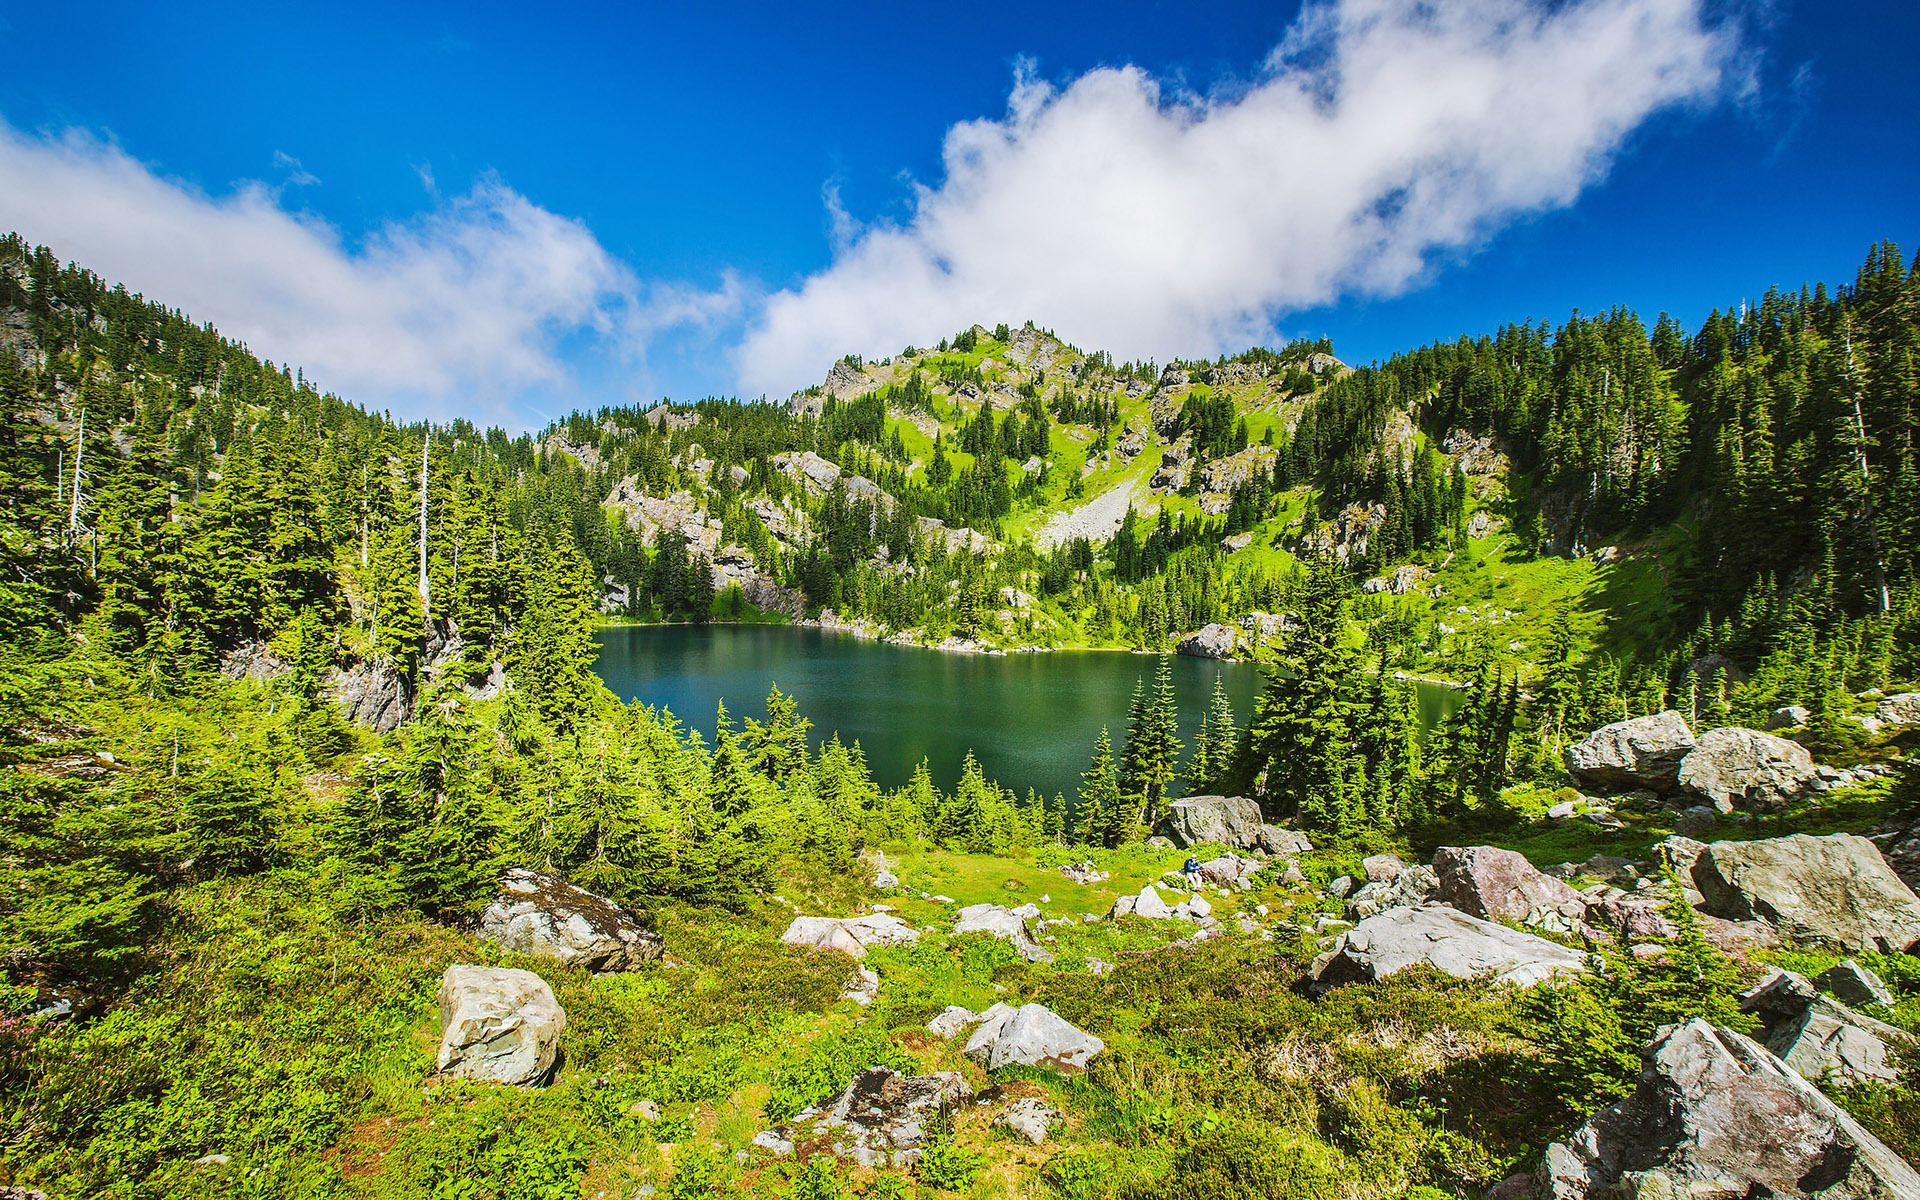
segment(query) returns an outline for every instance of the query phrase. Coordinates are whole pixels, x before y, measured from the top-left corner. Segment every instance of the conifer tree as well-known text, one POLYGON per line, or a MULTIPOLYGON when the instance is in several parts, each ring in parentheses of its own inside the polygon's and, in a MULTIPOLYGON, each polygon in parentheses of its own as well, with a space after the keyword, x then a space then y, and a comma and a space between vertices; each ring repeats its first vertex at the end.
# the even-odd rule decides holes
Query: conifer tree
POLYGON ((1109 838, 1115 828, 1121 803, 1121 797, 1118 768, 1114 758, 1108 731, 1103 727, 1095 744, 1088 770, 1084 772, 1074 824, 1080 841, 1097 845, 1111 845, 1109 838))

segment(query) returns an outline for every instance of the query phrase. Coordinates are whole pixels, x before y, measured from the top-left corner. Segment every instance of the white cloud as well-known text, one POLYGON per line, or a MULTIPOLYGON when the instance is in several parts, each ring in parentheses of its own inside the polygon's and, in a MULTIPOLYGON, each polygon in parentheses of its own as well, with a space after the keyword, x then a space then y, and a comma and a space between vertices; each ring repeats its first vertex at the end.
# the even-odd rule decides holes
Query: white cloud
MULTIPOLYGON (((663 311, 682 321, 728 301, 724 289, 701 308, 682 298, 646 300, 628 268, 610 256, 582 223, 548 212, 496 179, 486 179, 413 220, 387 225, 355 246, 324 220, 283 207, 283 188, 249 181, 220 196, 159 175, 112 143, 77 131, 44 136, 24 134, 0 121, 0 223, 110 279, 216 326, 266 358, 303 367, 317 382, 359 402, 420 416, 512 419, 512 407, 533 388, 561 390, 570 378, 561 343, 586 335, 623 360, 638 358, 647 332, 663 311)), ((301 169, 289 156, 279 166, 301 169)))
POLYGON ((830 194, 836 256, 828 268, 767 299, 735 354, 743 391, 783 395, 847 351, 884 355, 982 321, 1033 319, 1078 342, 1134 358, 1209 354, 1262 339, 1280 314, 1359 294, 1395 294, 1420 280, 1438 254, 1470 248, 1519 215, 1566 205, 1603 174, 1631 132, 1662 108, 1711 101, 1737 87, 1738 31, 1708 24, 1698 0, 1333 0, 1308 7, 1256 80, 1221 96, 1168 95, 1139 68, 1097 69, 1058 89, 1021 74, 1003 119, 962 122, 946 134, 942 183, 916 187, 909 219, 853 232, 830 194))

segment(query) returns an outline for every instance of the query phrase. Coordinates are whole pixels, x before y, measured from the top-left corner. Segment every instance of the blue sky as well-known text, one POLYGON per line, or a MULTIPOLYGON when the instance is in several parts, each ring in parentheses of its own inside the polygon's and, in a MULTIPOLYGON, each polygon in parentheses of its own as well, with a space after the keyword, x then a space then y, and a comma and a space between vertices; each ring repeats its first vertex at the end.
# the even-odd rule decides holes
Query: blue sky
POLYGON ((1920 245, 1918 13, 1912 4, 1696 6, 1696 0, 1469 0, 1437 25, 1403 0, 1344 0, 1308 11, 1276 4, 834 5, 397 5, 0 6, 10 68, 0 75, 0 223, 221 326, 354 398, 410 415, 465 415, 523 425, 599 403, 787 390, 819 378, 838 352, 884 354, 978 321, 1031 319, 1124 357, 1209 354, 1250 341, 1327 334, 1347 361, 1365 361, 1435 338, 1622 303, 1688 320, 1779 283, 1846 279, 1875 239, 1920 245))

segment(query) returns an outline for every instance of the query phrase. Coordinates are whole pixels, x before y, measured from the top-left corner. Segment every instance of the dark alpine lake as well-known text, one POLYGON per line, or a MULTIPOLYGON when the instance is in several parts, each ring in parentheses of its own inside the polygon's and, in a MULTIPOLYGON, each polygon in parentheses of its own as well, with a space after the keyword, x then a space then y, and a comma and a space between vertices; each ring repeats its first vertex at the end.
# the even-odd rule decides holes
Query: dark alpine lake
MULTIPOLYGON (((796 698, 818 742, 837 731, 845 742, 859 741, 877 781, 888 788, 903 785, 923 757, 940 787, 951 787, 970 748, 989 776, 1009 788, 1075 795, 1100 728, 1108 727, 1118 752, 1136 679, 1152 687, 1158 657, 1114 652, 1071 651, 993 656, 956 654, 869 641, 833 631, 791 626, 650 626, 600 630, 595 670, 615 694, 663 709, 711 736, 717 704, 724 701, 737 724, 744 716, 765 717, 764 700, 772 684, 796 698)), ((1262 673, 1254 666, 1171 655, 1184 744, 1191 748, 1216 677, 1224 680, 1241 729, 1249 718, 1262 673)), ((1421 718, 1430 726, 1454 706, 1454 694, 1438 684, 1418 684, 1421 718)))

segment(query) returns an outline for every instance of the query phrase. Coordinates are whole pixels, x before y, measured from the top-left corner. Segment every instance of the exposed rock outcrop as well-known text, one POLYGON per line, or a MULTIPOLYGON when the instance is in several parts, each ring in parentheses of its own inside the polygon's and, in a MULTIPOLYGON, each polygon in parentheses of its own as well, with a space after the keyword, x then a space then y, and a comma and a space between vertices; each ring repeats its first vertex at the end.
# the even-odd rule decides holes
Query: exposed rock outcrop
POLYGON ((594 972, 627 970, 661 958, 664 946, 662 937, 643 926, 634 915, 613 902, 575 886, 554 875, 516 867, 505 874, 497 897, 480 916, 479 934, 513 951, 575 964, 594 972))
POLYGON ((567 1026, 566 1016, 546 981, 528 971, 455 964, 444 971, 438 994, 441 1034, 437 1062, 439 1071, 446 1075, 512 1085, 535 1086, 546 1084, 558 1064, 558 1039, 567 1026))
POLYGON ((1920 724, 1920 692, 1906 692, 1884 698, 1876 704, 1874 716, 1882 725, 1898 725, 1907 726, 1920 724))
POLYGON ((250 641, 235 647, 221 656, 219 670, 221 677, 229 679, 244 679, 250 682, 262 683, 283 677, 292 669, 274 654, 266 643, 261 641, 250 641))
POLYGON ((1920 899, 1899 879, 1871 841, 1851 834, 1799 835, 1746 842, 1716 842, 1704 848, 1693 863, 1692 878, 1708 913, 1736 921, 1764 919, 1789 938, 1830 943, 1846 951, 1904 952, 1920 941, 1920 899))
POLYGON ((381 658, 368 662, 361 662, 344 671, 336 668, 329 674, 327 690, 346 718, 353 723, 380 733, 392 732, 406 720, 411 708, 412 696, 406 677, 391 660, 381 658))
POLYGON ((1202 843, 1216 843, 1234 849, 1252 849, 1260 846, 1263 822, 1259 804, 1250 798, 1213 795, 1200 795, 1172 801, 1158 830, 1182 848, 1202 843))
POLYGON ((1415 864, 1387 879, 1370 881, 1349 896, 1346 911, 1348 919, 1360 921, 1391 908, 1422 904, 1434 898, 1439 888, 1438 876, 1430 866, 1415 864))
POLYGON ((1187 656, 1218 660, 1233 659, 1238 647, 1238 632, 1233 626, 1216 622, 1207 625, 1180 640, 1176 648, 1177 653, 1187 656))
POLYGON ((1666 1030, 1645 1050, 1639 1087, 1630 1098, 1595 1115, 1566 1142, 1550 1145, 1535 1180, 1540 1200, 1610 1200, 1614 1197, 1694 1197, 1700 1200, 1813 1197, 1823 1200, 1884 1200, 1920 1196, 1920 1174, 1757 1042, 1738 1033, 1696 1020, 1666 1030))
POLYGON ((1050 1129, 1060 1120, 1060 1113, 1045 1101, 1037 1097, 1025 1097, 1015 1101, 994 1121, 995 1127, 1004 1129, 1035 1146, 1046 1141, 1050 1129))
POLYGON ((830 1102, 806 1108, 779 1129, 766 1131, 754 1137, 754 1143, 781 1156, 797 1153, 801 1159, 824 1153, 868 1168, 912 1166, 917 1161, 939 1115, 972 1098, 973 1092, 957 1072, 940 1072, 924 1076, 908 1076, 887 1067, 873 1067, 857 1073, 847 1088, 830 1102))
POLYGON ((1681 762, 1696 743, 1683 715, 1671 709, 1652 716, 1635 718, 1603 726, 1566 750, 1566 768, 1580 781, 1591 786, 1620 790, 1647 788, 1663 793, 1672 791, 1677 784, 1681 762))

